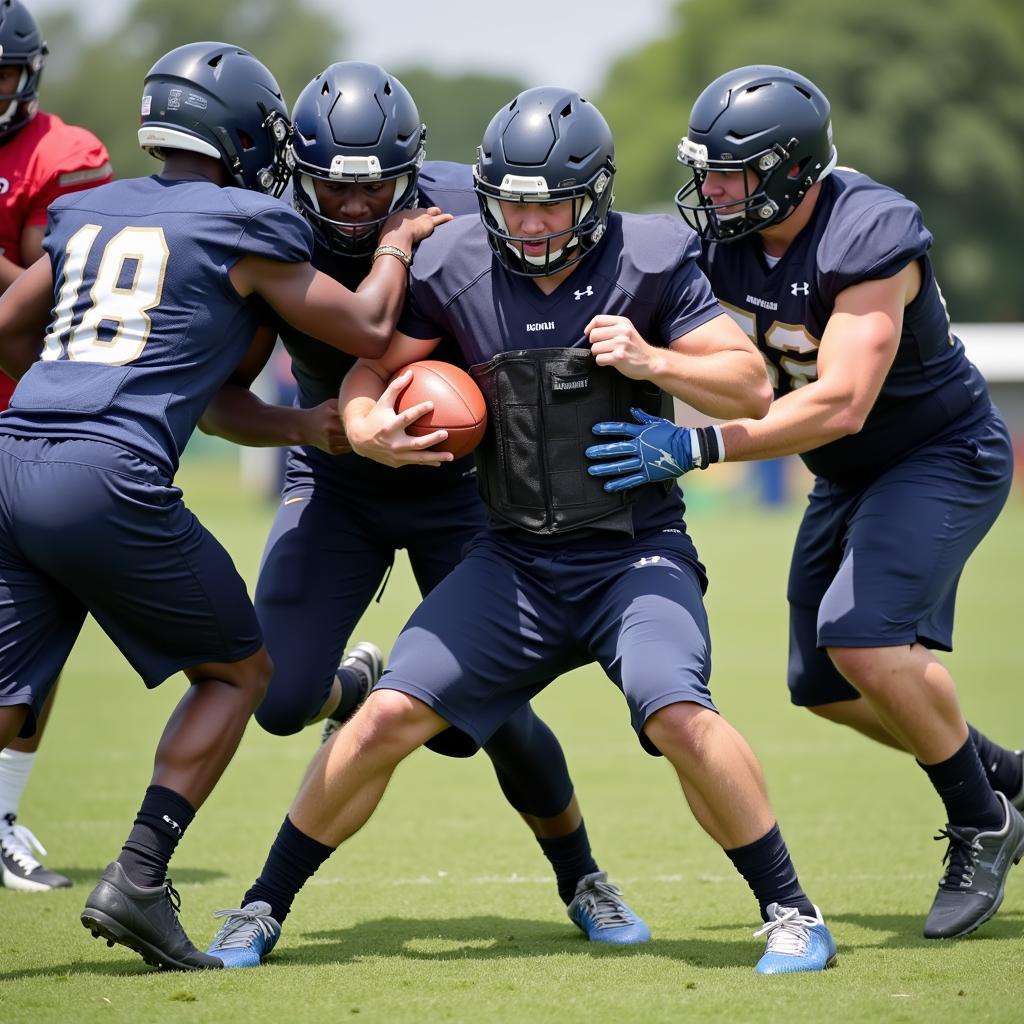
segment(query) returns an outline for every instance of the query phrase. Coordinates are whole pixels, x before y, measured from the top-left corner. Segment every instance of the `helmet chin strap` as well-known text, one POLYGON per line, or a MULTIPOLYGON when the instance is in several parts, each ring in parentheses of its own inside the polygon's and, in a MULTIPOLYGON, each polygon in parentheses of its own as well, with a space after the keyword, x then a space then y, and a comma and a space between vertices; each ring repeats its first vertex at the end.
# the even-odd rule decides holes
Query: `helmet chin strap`
MULTIPOLYGON (((571 250, 579 244, 579 236, 576 230, 586 216, 593 204, 590 196, 582 196, 580 209, 574 217, 573 233, 567 242, 556 250, 549 249, 543 256, 531 256, 520 250, 513 241, 505 241, 508 248, 520 259, 532 266, 544 266, 560 258, 565 253, 571 250)), ((500 202, 496 199, 488 197, 486 201, 488 209, 505 235, 511 237, 508 227, 501 209, 500 202)))
POLYGON ((394 191, 390 207, 388 212, 394 212, 397 208, 408 187, 410 178, 407 174, 398 177, 394 179, 394 191))
POLYGON ((21 102, 19 96, 26 87, 28 80, 28 67, 23 67, 21 71, 18 83, 14 92, 9 100, 7 109, 0 116, 0 126, 7 124, 15 117, 21 102))
POLYGON ((319 214, 323 212, 320 209, 313 180, 310 175, 300 173, 298 176, 299 180, 299 185, 303 192, 307 197, 314 211, 319 214))

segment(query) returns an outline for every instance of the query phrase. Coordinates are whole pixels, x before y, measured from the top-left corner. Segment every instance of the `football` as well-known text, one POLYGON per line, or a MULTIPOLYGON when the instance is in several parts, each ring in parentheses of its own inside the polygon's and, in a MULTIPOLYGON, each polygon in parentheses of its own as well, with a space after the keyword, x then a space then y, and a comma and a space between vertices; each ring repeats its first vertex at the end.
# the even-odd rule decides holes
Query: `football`
POLYGON ((412 370, 413 378, 400 394, 396 407, 396 412, 401 412, 421 402, 429 400, 433 402, 433 410, 409 426, 406 433, 421 436, 438 429, 448 430, 447 440, 432 446, 431 450, 447 451, 458 457, 468 454, 478 445, 486 429, 487 413, 483 394, 467 372, 451 364, 435 360, 423 360, 409 364, 397 372, 391 379, 412 370))

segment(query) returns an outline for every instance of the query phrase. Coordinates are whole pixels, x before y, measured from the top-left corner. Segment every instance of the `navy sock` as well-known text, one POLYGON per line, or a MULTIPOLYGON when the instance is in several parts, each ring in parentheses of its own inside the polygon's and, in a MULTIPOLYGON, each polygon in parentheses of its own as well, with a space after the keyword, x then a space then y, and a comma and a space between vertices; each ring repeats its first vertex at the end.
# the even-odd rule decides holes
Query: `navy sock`
POLYGON ((987 778, 993 789, 1004 794, 1011 801, 1019 795, 1024 787, 1024 764, 1020 755, 1015 751, 1009 750, 993 742, 968 722, 969 735, 977 751, 987 778))
POLYGON ((599 870, 593 858, 585 825, 582 821, 579 828, 568 835, 555 838, 537 838, 538 843, 555 871, 559 895, 567 906, 575 895, 577 883, 583 877, 599 870))
POLYGON ((1004 811, 989 782, 970 735, 962 747, 949 759, 933 765, 921 764, 944 804, 949 825, 970 826, 985 831, 1000 829, 1004 823, 1004 811))
POLYGON ((340 722, 346 721, 354 712, 365 696, 365 692, 362 679, 355 670, 339 667, 336 674, 341 684, 341 694, 338 705, 329 717, 340 722))
POLYGON ((758 902, 762 919, 767 920, 766 910, 769 904, 775 903, 788 908, 797 908, 800 913, 812 917, 816 916, 813 905, 802 889, 785 843, 776 823, 767 834, 754 842, 725 852, 747 883, 758 902))
POLYGON ((243 898, 242 906, 254 901, 264 901, 270 904, 271 914, 279 923, 283 923, 289 912, 295 897, 304 884, 333 852, 334 848, 321 843, 303 833, 286 817, 273 844, 259 877, 243 898))
POLYGON ((182 835, 195 816, 195 808, 181 795, 163 786, 149 785, 132 830, 117 859, 130 880, 139 886, 150 887, 161 885, 166 877, 168 863, 182 835))

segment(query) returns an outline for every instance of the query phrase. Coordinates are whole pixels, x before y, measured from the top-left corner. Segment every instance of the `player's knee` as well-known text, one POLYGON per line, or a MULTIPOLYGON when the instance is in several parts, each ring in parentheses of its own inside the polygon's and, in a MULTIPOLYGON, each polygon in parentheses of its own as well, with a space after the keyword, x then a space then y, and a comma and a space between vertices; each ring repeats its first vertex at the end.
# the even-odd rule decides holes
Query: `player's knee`
POLYGON ((254 711, 254 717, 258 725, 265 731, 272 735, 283 736, 293 735, 301 731, 308 722, 311 716, 302 709, 291 706, 283 707, 264 699, 254 711))
POLYGON ((877 651, 869 648, 854 648, 830 647, 826 651, 833 664, 846 680, 862 695, 869 696, 878 692, 881 687, 885 685, 887 674, 885 667, 877 656, 877 651))
POLYGON ((253 655, 232 665, 226 681, 240 690, 248 699, 254 711, 264 699, 273 670, 273 664, 267 649, 263 647, 253 655))
POLYGON ((351 729, 354 740, 364 750, 389 751, 399 759, 426 742, 447 724, 423 702, 407 694, 393 690, 374 690, 352 720, 351 729))
POLYGON ((676 702, 656 711, 645 721, 644 730, 648 738, 664 755, 672 760, 683 759, 700 759, 706 746, 709 730, 715 727, 721 718, 713 711, 693 702, 676 702))
POLYGON ((301 665, 301 671, 290 671, 275 664, 265 694, 254 715, 257 723, 265 731, 273 735, 286 736, 298 733, 314 720, 327 698, 329 687, 317 687, 315 694, 310 692, 309 680, 314 676, 314 672, 301 665))

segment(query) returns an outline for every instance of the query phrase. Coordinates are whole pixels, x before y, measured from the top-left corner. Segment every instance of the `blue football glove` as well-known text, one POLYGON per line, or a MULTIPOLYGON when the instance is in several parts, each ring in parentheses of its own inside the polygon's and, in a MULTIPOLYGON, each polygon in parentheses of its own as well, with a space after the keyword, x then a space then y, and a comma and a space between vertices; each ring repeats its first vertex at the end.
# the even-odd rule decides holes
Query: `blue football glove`
POLYGON ((679 427, 667 419, 649 414, 633 407, 631 413, 637 423, 607 421, 597 423, 592 429, 594 434, 601 436, 624 436, 630 439, 588 447, 585 452, 587 459, 612 461, 597 461, 588 467, 588 474, 597 477, 614 477, 603 484, 604 491, 617 492, 645 484, 677 478, 696 467, 702 469, 719 458, 717 439, 711 429, 679 427))

